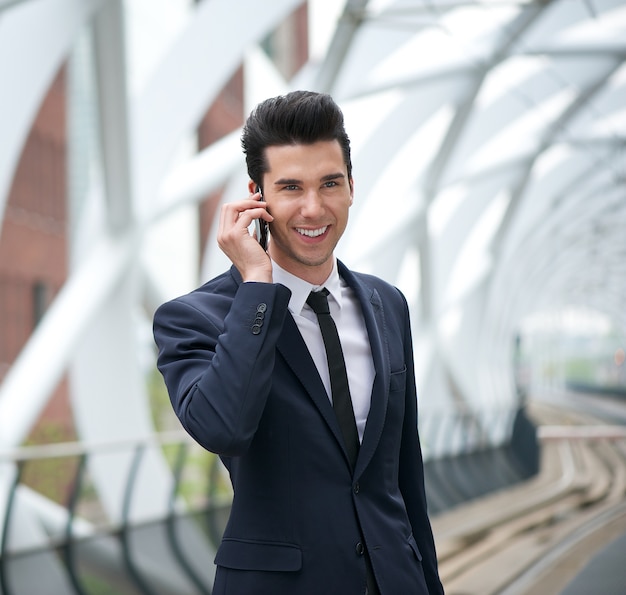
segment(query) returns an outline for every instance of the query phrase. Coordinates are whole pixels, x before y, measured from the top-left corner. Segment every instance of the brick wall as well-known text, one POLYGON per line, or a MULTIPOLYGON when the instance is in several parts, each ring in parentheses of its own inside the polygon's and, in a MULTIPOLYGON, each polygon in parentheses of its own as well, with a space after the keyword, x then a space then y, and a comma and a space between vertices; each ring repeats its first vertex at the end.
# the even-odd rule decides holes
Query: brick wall
MULTIPOLYGON (((64 283, 67 275, 67 182, 65 70, 61 69, 44 99, 25 144, 12 184, 0 235, 0 382, 32 333, 40 317, 64 283)), ((198 128, 198 144, 201 149, 243 125, 243 70, 239 69, 225 86, 198 128)), ((307 59, 307 7, 303 5, 294 11, 268 38, 264 46, 270 55, 275 55, 278 68, 289 79, 307 59)), ((71 439, 73 432, 65 378, 50 400, 33 434, 42 436, 41 441, 55 441, 42 430, 46 423, 53 428, 61 428, 58 439, 71 439)), ((222 193, 218 192, 206 198, 200 207, 200 238, 202 251, 222 193)), ((242 197, 247 190, 242 187, 242 197)))
MULTIPOLYGON (((278 69, 288 81, 296 73, 308 59, 308 10, 306 2, 290 14, 263 43, 263 47, 274 60, 278 69)), ((242 126, 245 118, 243 100, 243 68, 239 68, 223 88, 198 127, 198 146, 200 150, 242 126)), ((200 205, 200 254, 204 254, 209 233, 223 192, 217 191, 206 198, 200 205)), ((244 186, 241 190, 241 197, 246 198, 247 190, 244 186)), ((214 238, 210 238, 214 245, 210 249, 218 249, 214 238)), ((242 153, 242 163, 244 158, 242 153)))
MULTIPOLYGON (((0 382, 27 341, 39 320, 65 281, 67 274, 66 200, 67 188, 65 71, 63 67, 56 77, 43 101, 24 145, 9 194, 0 237, 0 382)), ((67 390, 63 381, 49 404, 45 416, 65 426, 70 426, 67 390)))

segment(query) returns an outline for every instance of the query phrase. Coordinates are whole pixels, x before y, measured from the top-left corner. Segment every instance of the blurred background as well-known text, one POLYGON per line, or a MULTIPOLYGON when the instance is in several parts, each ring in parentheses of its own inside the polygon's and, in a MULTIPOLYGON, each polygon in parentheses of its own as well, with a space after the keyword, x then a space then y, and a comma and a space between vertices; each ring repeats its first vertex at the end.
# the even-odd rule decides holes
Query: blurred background
MULTIPOLYGON (((555 593, 586 579, 597 555, 626 532, 626 351, 626 3, 622 0, 198 0, 0 0, 0 594, 211 593, 214 554, 232 494, 218 459, 188 441, 173 414, 156 365, 151 323, 156 306, 196 287, 229 266, 214 239, 219 204, 247 196, 247 176, 240 146, 240 126, 258 101, 298 88, 330 92, 343 110, 352 145, 356 198, 337 255, 352 268, 380 276, 403 290, 411 306, 422 445, 427 468, 427 491, 447 593, 555 593)), ((617 568, 601 568, 581 593, 623 593, 617 568)))

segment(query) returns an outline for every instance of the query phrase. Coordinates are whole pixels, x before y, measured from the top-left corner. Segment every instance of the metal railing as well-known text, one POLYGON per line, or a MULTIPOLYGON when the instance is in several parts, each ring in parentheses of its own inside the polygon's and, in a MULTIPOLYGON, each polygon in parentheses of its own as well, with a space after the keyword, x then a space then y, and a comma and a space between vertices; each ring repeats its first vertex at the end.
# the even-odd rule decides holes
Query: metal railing
MULTIPOLYGON (((27 583, 25 572, 36 572, 34 561, 51 554, 73 592, 83 595, 95 592, 108 592, 104 586, 108 580, 115 584, 115 594, 138 593, 146 595, 190 593, 211 594, 212 577, 185 547, 184 541, 194 532, 196 541, 205 541, 205 555, 210 556, 221 539, 224 513, 230 506, 230 496, 219 458, 201 449, 182 431, 151 435, 140 439, 90 443, 67 443, 25 447, 0 453, 0 466, 14 471, 8 485, 3 486, 6 494, 0 537, 0 594, 5 595, 27 595, 20 585, 27 583), (63 475, 65 502, 56 502, 37 496, 51 512, 53 529, 47 526, 48 538, 36 544, 14 544, 11 535, 19 513, 18 500, 22 491, 29 493, 27 473, 29 466, 54 461, 73 461, 73 469, 63 475), (172 482, 164 517, 151 522, 137 523, 131 519, 131 502, 145 455, 150 448, 160 448, 171 464, 172 482), (115 452, 126 452, 131 456, 124 483, 120 518, 114 522, 108 521, 98 505, 98 496, 88 479, 89 458, 115 452), (157 526, 162 551, 168 551, 167 564, 175 564, 177 571, 158 578, 163 560, 148 560, 137 547, 137 536, 142 533, 154 535, 157 526), (85 567, 85 551, 90 569, 88 581, 80 569, 85 567), (86 584, 94 581, 101 586, 94 591, 86 584), (185 477, 190 472, 194 477, 193 482, 186 482, 185 477), (191 483, 194 487, 193 493, 186 493, 191 483)), ((205 567, 212 567, 212 557, 208 558, 205 567)), ((143 538, 144 545, 153 546, 149 539, 143 538)))
MULTIPOLYGON (((13 465, 15 472, 9 482, 5 509, 0 511, 2 526, 0 537, 0 595, 31 595, 22 586, 26 567, 37 567, 36 563, 20 564, 50 551, 66 578, 67 588, 62 594, 88 595, 104 593, 154 595, 210 594, 214 574, 213 557, 220 541, 231 500, 230 485, 219 458, 201 449, 181 430, 132 439, 93 443, 65 443, 26 447, 0 453, 0 466, 13 465), (11 528, 18 516, 16 503, 22 491, 28 490, 34 482, 28 478, 28 467, 55 460, 73 462, 62 478, 63 498, 57 496, 55 526, 45 541, 33 546, 16 546, 11 543, 11 528), (142 466, 150 449, 160 449, 171 466, 171 488, 163 516, 144 523, 134 521, 131 514, 133 495, 137 490, 142 466), (120 516, 112 523, 101 509, 97 492, 91 483, 89 475, 90 459, 120 452, 127 453, 120 516), (100 584, 115 583, 115 591, 92 587, 93 568, 100 584), (161 544, 161 554, 151 561, 146 559, 147 551, 154 549, 155 541, 161 544)), ((517 409, 504 408, 488 411, 441 412, 433 410, 420 417, 422 440, 427 444, 455 443, 457 455, 490 445, 484 429, 495 423, 503 428, 511 428, 517 409)))

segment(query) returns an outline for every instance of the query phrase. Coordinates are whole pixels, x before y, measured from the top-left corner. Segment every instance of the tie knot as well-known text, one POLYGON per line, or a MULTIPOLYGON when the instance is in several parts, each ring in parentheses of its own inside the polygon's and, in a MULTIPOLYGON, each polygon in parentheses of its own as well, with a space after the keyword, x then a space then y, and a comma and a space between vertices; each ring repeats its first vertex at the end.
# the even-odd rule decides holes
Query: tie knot
POLYGON ((321 291, 312 291, 309 295, 307 299, 307 303, 313 310, 317 315, 322 314, 330 314, 329 306, 327 297, 330 292, 324 287, 321 291))

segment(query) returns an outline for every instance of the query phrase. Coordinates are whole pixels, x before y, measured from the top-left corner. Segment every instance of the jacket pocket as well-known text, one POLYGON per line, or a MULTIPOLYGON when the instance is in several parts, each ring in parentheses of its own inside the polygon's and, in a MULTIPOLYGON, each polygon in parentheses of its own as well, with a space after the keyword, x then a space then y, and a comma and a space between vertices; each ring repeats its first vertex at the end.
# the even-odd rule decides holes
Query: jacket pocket
POLYGON ((420 563, 422 560, 422 556, 412 533, 409 537, 408 541, 415 555, 420 563))
POLYGON ((390 375, 390 381, 389 386, 391 392, 399 390, 404 390, 406 386, 406 375, 407 370, 405 365, 405 367, 397 371, 392 371, 390 375))
POLYGON ((241 540, 229 538, 224 538, 219 548, 215 560, 216 565, 223 567, 240 570, 277 571, 299 571, 302 566, 302 552, 298 546, 284 543, 241 540))

